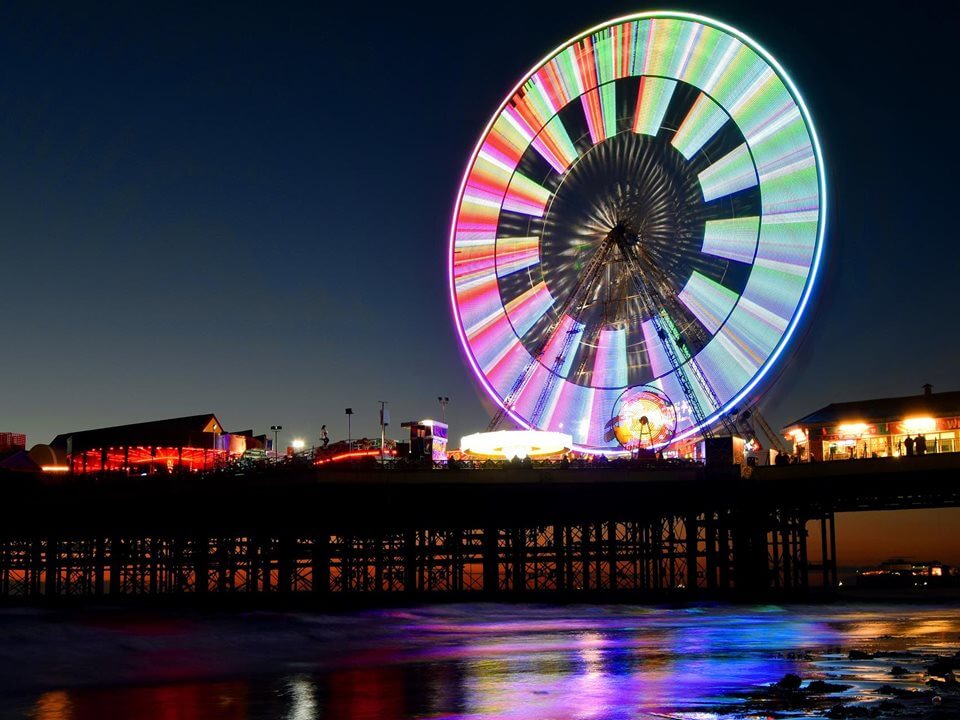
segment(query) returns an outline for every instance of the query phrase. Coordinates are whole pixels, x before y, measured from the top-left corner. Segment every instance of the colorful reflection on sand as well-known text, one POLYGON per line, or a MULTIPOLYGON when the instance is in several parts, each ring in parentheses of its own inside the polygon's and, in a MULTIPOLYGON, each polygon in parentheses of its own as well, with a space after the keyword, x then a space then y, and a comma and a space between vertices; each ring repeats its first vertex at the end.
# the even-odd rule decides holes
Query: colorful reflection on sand
POLYGON ((788 673, 851 685, 837 697, 848 703, 870 698, 878 686, 892 681, 905 688, 922 686, 920 654, 952 653, 958 648, 959 616, 952 608, 910 607, 845 608, 841 607, 701 607, 678 609, 461 605, 333 616, 264 614, 159 618, 78 615, 53 619, 41 614, 0 617, 0 716, 61 720, 136 718, 140 720, 187 720, 279 718, 294 720, 387 720, 416 717, 437 720, 611 720, 660 717, 687 718, 766 717, 775 709, 778 717, 821 717, 810 708, 773 706, 768 689, 788 673), (897 661, 904 671, 892 679, 889 659, 851 659, 850 650, 916 652, 897 661), (18 654, 10 644, 18 638, 26 649, 18 654))

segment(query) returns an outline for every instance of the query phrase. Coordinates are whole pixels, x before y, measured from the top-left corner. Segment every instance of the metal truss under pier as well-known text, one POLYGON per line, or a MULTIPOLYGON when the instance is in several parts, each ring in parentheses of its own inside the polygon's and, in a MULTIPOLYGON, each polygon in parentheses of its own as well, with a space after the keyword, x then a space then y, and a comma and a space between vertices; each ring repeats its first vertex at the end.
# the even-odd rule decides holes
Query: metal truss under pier
POLYGON ((662 470, 532 470, 317 473, 231 477, 112 479, 49 486, 7 486, 2 493, 7 511, 0 527, 0 599, 8 604, 67 599, 195 599, 261 602, 296 599, 315 604, 386 603, 449 599, 546 600, 632 600, 676 598, 790 598, 833 589, 837 583, 835 511, 960 505, 955 472, 852 476, 841 482, 799 474, 789 480, 738 477, 698 468, 662 470))
MULTIPOLYGON (((197 593, 311 593, 323 595, 370 593, 377 594, 527 596, 560 593, 574 595, 726 595, 740 589, 763 595, 768 591, 792 594, 807 589, 810 568, 804 522, 798 517, 772 518, 765 534, 735 526, 729 518, 713 514, 688 517, 667 516, 637 521, 558 524, 518 528, 419 528, 385 533, 247 536, 132 536, 6 538, 0 546, 0 595, 6 598, 134 596, 197 593)), ((820 551, 825 585, 833 586, 836 568, 829 544, 820 551)), ((824 531, 832 538, 832 516, 819 519, 824 531)))

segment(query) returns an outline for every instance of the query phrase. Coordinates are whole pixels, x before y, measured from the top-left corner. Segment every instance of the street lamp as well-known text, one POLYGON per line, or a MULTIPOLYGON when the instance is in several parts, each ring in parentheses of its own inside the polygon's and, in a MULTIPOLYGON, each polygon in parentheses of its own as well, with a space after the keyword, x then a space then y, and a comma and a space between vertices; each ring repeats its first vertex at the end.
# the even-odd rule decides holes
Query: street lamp
POLYGON ((347 415, 348 425, 348 451, 352 450, 352 444, 351 423, 352 415, 354 412, 352 408, 345 408, 345 414, 347 415))
POLYGON ((389 411, 386 409, 387 401, 380 401, 381 408, 380 409, 380 424, 381 432, 380 455, 381 467, 384 462, 385 440, 385 428, 389 423, 389 411))
POLYGON ((278 434, 282 427, 281 425, 271 425, 270 428, 274 433, 275 437, 274 442, 275 464, 277 464, 279 459, 278 438, 278 434))
POLYGON ((443 396, 438 396, 438 401, 441 407, 441 422, 445 424, 445 408, 449 401, 449 397, 443 396))

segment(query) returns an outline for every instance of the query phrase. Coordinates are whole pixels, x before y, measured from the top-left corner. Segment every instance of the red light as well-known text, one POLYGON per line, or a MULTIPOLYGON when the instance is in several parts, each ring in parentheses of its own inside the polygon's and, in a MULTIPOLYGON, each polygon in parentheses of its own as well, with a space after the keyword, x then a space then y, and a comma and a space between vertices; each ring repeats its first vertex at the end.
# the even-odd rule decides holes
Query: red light
MULTIPOLYGON (((332 462, 336 462, 349 459, 354 459, 368 457, 378 457, 380 454, 380 450, 364 450, 339 454, 334 456, 316 461, 315 465, 320 465, 332 462)), ((396 450, 386 450, 383 455, 392 457, 396 455, 396 450)))

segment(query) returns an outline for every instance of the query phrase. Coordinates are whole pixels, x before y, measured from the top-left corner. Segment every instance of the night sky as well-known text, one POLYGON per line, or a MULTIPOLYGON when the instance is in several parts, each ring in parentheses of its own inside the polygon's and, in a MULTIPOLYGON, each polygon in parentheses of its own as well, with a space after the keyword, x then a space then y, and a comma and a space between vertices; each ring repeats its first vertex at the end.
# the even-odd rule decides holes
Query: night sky
MULTIPOLYGON (((0 430, 26 431, 29 443, 49 441, 58 432, 214 411, 228 429, 265 432, 271 423, 312 441, 325 422, 335 439, 346 435, 345 406, 354 407, 354 436, 377 434, 377 400, 389 400, 397 436, 400 421, 438 415, 437 394, 451 397, 447 414, 453 437, 485 428, 491 413, 460 354, 448 305, 445 274, 448 224, 464 164, 487 120, 518 78, 548 51, 587 26, 648 6, 619 2, 512 2, 465 5, 344 4, 183 6, 175 4, 7 3, 0 12, 0 231, 3 247, 0 430)), ((915 4, 757 3, 702 3, 680 7, 731 23, 757 40, 785 66, 806 98, 823 143, 831 205, 823 280, 801 339, 761 406, 776 427, 834 401, 918 393, 926 381, 939 390, 960 390, 957 287, 955 78, 957 66, 956 20, 949 5, 925 10, 915 4)))

